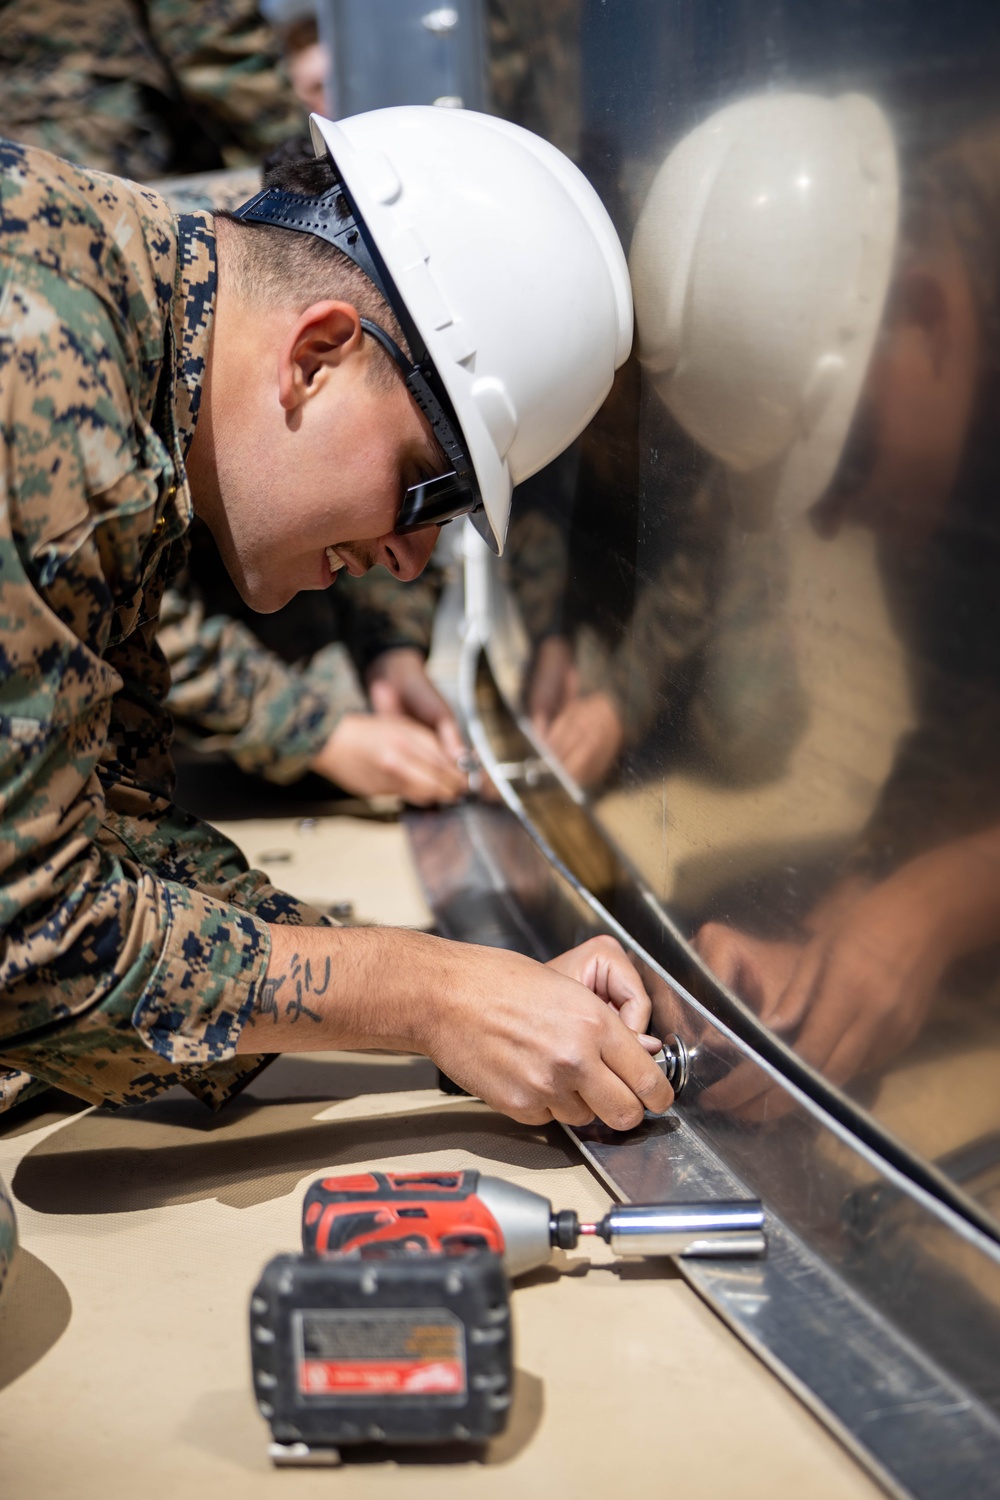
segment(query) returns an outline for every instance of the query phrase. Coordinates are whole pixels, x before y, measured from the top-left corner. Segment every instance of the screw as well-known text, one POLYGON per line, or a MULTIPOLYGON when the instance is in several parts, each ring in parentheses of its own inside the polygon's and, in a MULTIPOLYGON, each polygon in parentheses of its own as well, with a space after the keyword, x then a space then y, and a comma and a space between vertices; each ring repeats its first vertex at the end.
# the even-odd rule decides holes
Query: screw
POLYGON ((675 1034, 669 1034, 663 1038, 663 1060, 661 1065, 667 1079, 671 1084, 675 1097, 679 1097, 688 1080, 690 1067, 690 1055, 687 1047, 680 1037, 675 1034))

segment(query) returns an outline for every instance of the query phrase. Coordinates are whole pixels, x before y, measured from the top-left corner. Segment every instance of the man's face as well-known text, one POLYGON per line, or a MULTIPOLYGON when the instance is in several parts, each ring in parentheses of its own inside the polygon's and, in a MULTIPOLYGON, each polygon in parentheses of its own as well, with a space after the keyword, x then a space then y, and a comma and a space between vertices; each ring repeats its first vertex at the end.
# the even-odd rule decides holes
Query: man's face
POLYGON ((307 113, 317 112, 326 115, 331 114, 326 95, 326 81, 329 70, 327 49, 318 40, 288 53, 285 61, 293 91, 307 113))
POLYGON ((922 547, 940 524, 954 488, 971 419, 978 369, 978 333, 969 285, 959 261, 954 258, 909 274, 898 288, 872 361, 831 495, 820 505, 821 517, 861 521, 906 548, 922 547))
POLYGON ((379 563, 402 580, 416 577, 426 564, 438 536, 437 527, 398 536, 393 529, 406 487, 445 470, 445 458, 401 378, 383 366, 380 378, 373 378, 374 341, 343 326, 342 314, 335 311, 315 320, 301 336, 262 340, 266 347, 280 346, 275 357, 258 361, 257 378, 247 378, 247 361, 230 357, 225 322, 213 351, 211 426, 219 504, 205 512, 230 572, 247 603, 262 613, 277 610, 299 591, 329 588, 344 570, 357 577, 379 563))

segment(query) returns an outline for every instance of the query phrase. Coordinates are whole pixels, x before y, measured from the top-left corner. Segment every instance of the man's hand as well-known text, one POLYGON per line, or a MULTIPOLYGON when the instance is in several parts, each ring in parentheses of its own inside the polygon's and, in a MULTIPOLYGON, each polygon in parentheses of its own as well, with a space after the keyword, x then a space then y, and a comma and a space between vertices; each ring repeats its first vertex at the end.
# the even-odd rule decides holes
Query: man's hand
POLYGON ((660 1049, 662 1042, 646 1033, 651 1013, 651 1002, 638 973, 617 940, 607 934, 590 940, 550 961, 547 966, 580 982, 614 1009, 628 1028, 637 1035, 645 1048, 654 1056, 660 1049))
POLYGON ((552 723, 579 691, 579 673, 575 663, 572 645, 564 635, 547 636, 539 645, 531 671, 526 702, 528 714, 537 735, 544 740, 547 736, 552 723))
POLYGON ((418 806, 454 802, 467 791, 467 778, 430 729, 401 714, 345 714, 311 765, 312 769, 356 796, 395 794, 418 806))
MULTIPOLYGON (((763 942, 716 923, 703 926, 694 943, 699 953, 721 980, 750 1005, 773 1031, 790 1041, 798 1055, 834 1084, 842 1084, 864 1069, 879 1066, 907 1046, 919 1032, 951 954, 939 907, 927 899, 933 895, 917 860, 877 886, 853 884, 812 918, 813 935, 804 942, 763 942)), ((747 1119, 774 1118, 783 1108, 768 1087, 762 1070, 742 1064, 703 1096, 703 1106, 736 1113, 747 1119)))
POLYGON ((571 644, 563 635, 545 638, 538 649, 527 694, 527 708, 535 733, 559 761, 566 772, 582 787, 592 786, 603 780, 614 764, 624 743, 624 733, 617 707, 609 695, 601 691, 580 694, 580 676, 571 644))
POLYGON ((370 664, 366 677, 370 699, 376 714, 406 715, 432 730, 439 740, 443 754, 455 765, 464 758, 467 752, 452 711, 428 675, 424 658, 420 651, 410 648, 397 648, 383 653, 370 664))
POLYGON ((569 775, 582 787, 593 786, 603 781, 615 763, 624 743, 624 732, 617 708, 608 694, 597 691, 572 700, 553 721, 545 737, 547 745, 569 775))
POLYGON ((253 1011, 237 1042, 238 1052, 381 1048, 417 1051, 430 1057, 464 1089, 521 1122, 538 1126, 553 1120, 581 1126, 597 1116, 615 1130, 639 1125, 646 1109, 664 1112, 674 1099, 670 1085, 631 1026, 644 1031, 651 1009, 637 974, 613 940, 599 939, 544 966, 520 955, 392 929, 331 929, 271 927, 271 959, 253 1011))

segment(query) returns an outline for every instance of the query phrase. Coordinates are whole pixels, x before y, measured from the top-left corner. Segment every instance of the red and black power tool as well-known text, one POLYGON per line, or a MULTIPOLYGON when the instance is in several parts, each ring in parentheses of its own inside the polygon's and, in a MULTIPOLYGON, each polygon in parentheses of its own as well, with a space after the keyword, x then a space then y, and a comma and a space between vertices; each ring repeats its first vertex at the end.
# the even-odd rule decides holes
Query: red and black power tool
POLYGON ((599 1223, 581 1223, 573 1211, 554 1212, 548 1199, 503 1180, 470 1170, 364 1174, 320 1179, 309 1186, 302 1209, 303 1255, 278 1255, 265 1269, 251 1300, 251 1347, 257 1405, 272 1427, 271 1457, 280 1464, 337 1462, 346 1444, 478 1443, 504 1430, 511 1399, 512 1347, 508 1278, 545 1264, 556 1248, 573 1249, 580 1235, 599 1235, 621 1255, 758 1256, 765 1249, 762 1208, 756 1201, 614 1206, 599 1223))

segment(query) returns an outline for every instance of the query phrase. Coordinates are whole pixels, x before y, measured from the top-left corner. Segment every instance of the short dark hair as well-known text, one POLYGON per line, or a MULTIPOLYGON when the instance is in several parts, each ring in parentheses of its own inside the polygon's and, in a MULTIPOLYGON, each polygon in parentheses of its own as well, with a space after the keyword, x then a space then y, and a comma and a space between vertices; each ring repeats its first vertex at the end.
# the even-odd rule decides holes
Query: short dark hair
MULTIPOLYGON (((287 305, 301 311, 324 296, 351 303, 359 314, 380 325, 405 352, 407 344, 394 312, 364 272, 335 246, 314 235, 273 225, 249 223, 222 209, 213 216, 227 224, 225 270, 243 301, 275 306, 287 305)), ((283 160, 277 153, 265 170, 263 185, 309 196, 321 196, 334 186, 335 176, 328 158, 297 154, 283 160)), ((385 385, 398 378, 396 367, 382 346, 373 341, 375 357, 371 367, 372 378, 385 385)))

